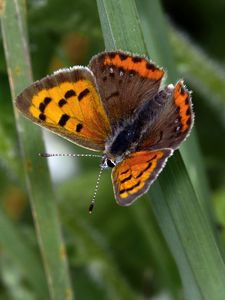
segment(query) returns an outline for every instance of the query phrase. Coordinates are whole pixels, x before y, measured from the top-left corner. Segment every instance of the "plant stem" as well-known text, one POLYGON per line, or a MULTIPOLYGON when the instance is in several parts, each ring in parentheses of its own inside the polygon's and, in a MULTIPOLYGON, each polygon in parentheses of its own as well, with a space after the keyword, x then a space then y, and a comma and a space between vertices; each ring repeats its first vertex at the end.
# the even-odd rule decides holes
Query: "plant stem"
MULTIPOLYGON (((68 270, 66 255, 56 208, 55 196, 53 191, 46 161, 38 156, 38 152, 44 152, 44 146, 40 129, 29 122, 19 115, 15 108, 15 114, 24 167, 26 174, 26 181, 38 240, 46 273, 48 286, 51 299, 58 300, 73 298, 68 270)), ((12 1, 6 1, 2 16, 2 29, 4 46, 12 98, 13 99, 28 85, 32 82, 31 68, 27 40, 25 17, 25 5, 23 0, 14 0, 12 1)), ((32 264, 31 267, 30 265, 32 277, 32 264)))

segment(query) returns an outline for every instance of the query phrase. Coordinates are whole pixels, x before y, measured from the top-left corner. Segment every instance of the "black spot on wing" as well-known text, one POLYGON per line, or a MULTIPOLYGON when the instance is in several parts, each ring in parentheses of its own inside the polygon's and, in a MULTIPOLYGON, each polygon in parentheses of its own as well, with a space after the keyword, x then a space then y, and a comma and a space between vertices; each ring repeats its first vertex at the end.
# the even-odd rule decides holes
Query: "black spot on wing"
POLYGON ((80 101, 90 93, 89 89, 85 88, 87 89, 85 89, 81 92, 80 93, 78 96, 78 100, 80 101))
POLYGON ((142 58, 140 57, 132 57, 132 61, 135 63, 138 63, 142 61, 142 58))
POLYGON ((185 104, 188 105, 189 103, 189 97, 187 96, 185 100, 185 104))
POLYGON ((42 112, 44 112, 46 106, 45 105, 42 101, 39 105, 39 110, 42 112))
POLYGON ((132 190, 140 185, 141 181, 138 181, 137 183, 129 188, 120 190, 120 194, 122 194, 126 192, 132 191, 132 190))
POLYGON ((40 113, 39 118, 40 120, 45 121, 46 119, 46 115, 45 115, 42 113, 40 113))
POLYGON ((129 176, 120 181, 121 184, 126 182, 130 180, 131 178, 132 180, 132 175, 129 176))
POLYGON ((44 102, 44 103, 46 106, 50 103, 52 99, 49 97, 45 97, 44 102))
POLYGON ((59 125, 63 127, 63 125, 64 127, 66 123, 69 119, 70 118, 69 115, 65 114, 63 114, 60 119, 58 123, 59 125))
POLYGON ((188 117, 191 113, 191 110, 189 106, 188 109, 186 110, 186 114, 188 117))
POLYGON ((154 71, 156 70, 156 66, 154 64, 147 62, 146 64, 146 68, 149 70, 154 71))
POLYGON ((65 99, 61 99, 58 103, 59 107, 63 107, 67 102, 65 99))
POLYGON ((66 95, 64 95, 66 99, 70 98, 71 97, 76 96, 76 95, 75 91, 71 89, 72 90, 68 90, 65 94, 66 95))
POLYGON ((117 53, 112 53, 114 52, 108 54, 108 55, 111 59, 115 58, 116 54, 117 53))
POLYGON ((181 86, 180 91, 181 95, 183 96, 185 94, 185 90, 183 86, 181 86))
POLYGON ((192 121, 190 116, 189 118, 186 122, 187 125, 190 126, 192 121))
POLYGON ((79 122, 76 126, 76 132, 80 132, 83 127, 84 126, 80 123, 79 122))
POLYGON ((128 55, 123 53, 119 53, 119 58, 120 56, 121 61, 126 60, 128 57, 128 55))
POLYGON ((147 170, 151 168, 152 164, 153 163, 149 162, 146 168, 139 173, 136 177, 137 178, 141 177, 147 170))
POLYGON ((44 112, 47 106, 51 101, 52 99, 49 97, 45 97, 43 101, 43 103, 42 101, 39 105, 39 108, 42 113, 44 112))
POLYGON ((128 169, 126 170, 122 172, 121 171, 121 175, 126 174, 128 172, 129 172, 130 169, 128 169))

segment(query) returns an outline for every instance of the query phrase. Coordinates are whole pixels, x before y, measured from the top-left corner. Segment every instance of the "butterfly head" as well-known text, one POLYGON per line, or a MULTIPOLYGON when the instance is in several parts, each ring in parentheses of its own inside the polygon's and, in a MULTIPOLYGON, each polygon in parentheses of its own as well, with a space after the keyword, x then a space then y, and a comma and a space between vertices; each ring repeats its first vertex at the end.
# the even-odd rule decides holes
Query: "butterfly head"
POLYGON ((127 145, 126 139, 122 140, 120 136, 122 134, 120 134, 115 138, 114 136, 114 139, 108 141, 108 143, 106 143, 106 145, 104 153, 102 157, 102 161, 101 162, 100 167, 104 169, 108 168, 112 168, 119 164, 120 162, 124 160, 126 156, 128 156, 131 151, 130 149, 131 147, 127 145))
POLYGON ((114 159, 109 157, 105 154, 104 156, 103 154, 102 160, 100 166, 102 169, 112 168, 115 167, 115 166, 117 163, 114 159))

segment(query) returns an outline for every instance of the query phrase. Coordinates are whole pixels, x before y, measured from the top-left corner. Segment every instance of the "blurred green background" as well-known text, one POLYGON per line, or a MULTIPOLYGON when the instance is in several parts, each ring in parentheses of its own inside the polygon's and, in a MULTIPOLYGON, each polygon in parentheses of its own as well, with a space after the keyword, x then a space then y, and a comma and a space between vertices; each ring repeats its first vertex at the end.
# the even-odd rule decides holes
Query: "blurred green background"
MULTIPOLYGON (((145 196, 130 207, 120 207, 115 203, 109 170, 105 171, 101 180, 93 216, 88 215, 88 207, 93 194, 99 169, 99 160, 95 158, 51 158, 49 164, 57 196, 57 203, 67 250, 71 279, 77 299, 138 299, 183 299, 182 287, 176 266, 154 218, 150 203, 145 196)), ((224 69, 225 61, 225 2, 221 0, 215 1, 192 0, 183 2, 163 0, 162 6, 169 23, 168 30, 171 44, 179 73, 193 92, 193 100, 196 117, 195 124, 210 189, 212 205, 216 210, 215 225, 224 243, 225 207, 225 75, 224 69)), ((15 125, 3 47, 0 43, 0 185, 1 190, 0 233, 0 299, 26 300, 41 299, 35 290, 29 277, 24 271, 22 257, 23 253, 17 255, 16 248, 22 246, 32 251, 41 266, 41 261, 25 185, 15 125)), ((96 4, 93 0, 32 0, 27 3, 28 32, 34 79, 36 80, 60 68, 75 65, 87 65, 93 55, 105 49, 96 4)), ((51 153, 85 153, 88 152, 49 133, 45 133, 47 151, 51 153)))

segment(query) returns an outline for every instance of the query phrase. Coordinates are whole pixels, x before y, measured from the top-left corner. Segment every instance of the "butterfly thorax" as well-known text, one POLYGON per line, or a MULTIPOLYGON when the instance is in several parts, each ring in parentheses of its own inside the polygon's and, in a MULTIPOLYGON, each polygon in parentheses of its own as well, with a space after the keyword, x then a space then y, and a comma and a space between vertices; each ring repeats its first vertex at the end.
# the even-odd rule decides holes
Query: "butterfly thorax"
POLYGON ((141 133, 142 129, 142 126, 139 126, 138 122, 132 121, 131 120, 128 124, 120 126, 116 131, 116 133, 113 137, 109 139, 107 144, 106 145, 106 154, 110 157, 117 162, 118 162, 131 152, 135 151, 137 145, 140 138, 141 133))
POLYGON ((122 125, 118 126, 114 132, 113 136, 111 136, 106 144, 105 152, 107 157, 109 157, 116 164, 122 160, 128 155, 132 152, 135 152, 141 139, 141 138, 146 126, 146 121, 145 123, 143 119, 149 118, 148 114, 145 114, 145 118, 138 113, 134 118, 124 121, 122 125))
POLYGON ((114 134, 110 137, 106 143, 105 153, 108 158, 115 164, 119 163, 122 160, 128 155, 133 152, 138 151, 142 144, 142 140, 145 133, 150 127, 153 122, 157 119, 161 109, 162 105, 169 93, 171 93, 171 90, 167 88, 167 89, 156 94, 154 98, 148 99, 144 105, 133 113, 133 117, 127 120, 124 120, 121 125, 115 126, 114 134))

